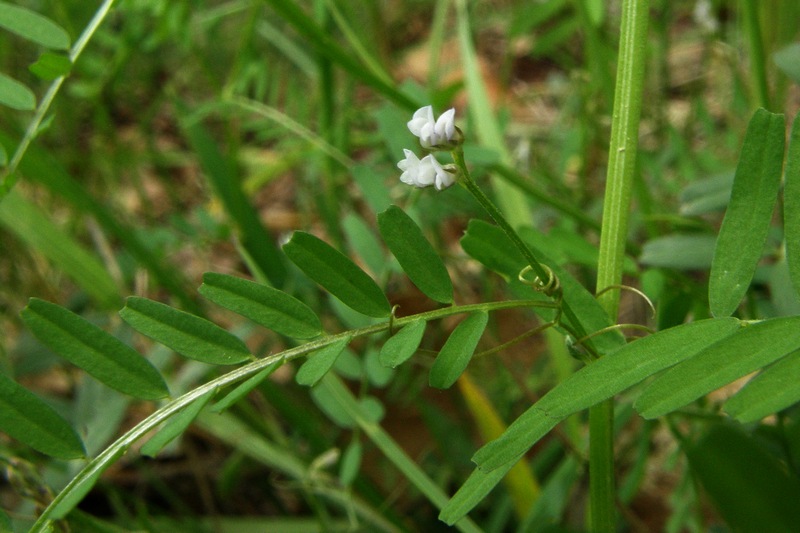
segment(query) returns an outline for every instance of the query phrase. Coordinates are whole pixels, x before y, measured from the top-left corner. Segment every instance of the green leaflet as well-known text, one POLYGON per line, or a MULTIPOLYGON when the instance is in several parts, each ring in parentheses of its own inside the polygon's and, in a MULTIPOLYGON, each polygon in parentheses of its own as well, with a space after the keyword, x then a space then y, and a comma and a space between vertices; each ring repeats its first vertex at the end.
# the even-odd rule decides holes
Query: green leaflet
MULTIPOLYGON (((479 220, 471 220, 466 233, 460 242, 465 252, 489 268, 510 278, 512 283, 518 285, 516 278, 525 265, 525 260, 510 240, 499 227, 479 220)), ((560 280, 564 299, 572 308, 581 310, 579 316, 582 328, 587 332, 594 332, 611 325, 608 316, 593 296, 567 271, 529 240, 525 242, 542 262, 548 265, 560 280)), ((624 340, 618 332, 614 331, 593 337, 589 342, 601 353, 609 353, 623 344, 624 340)), ((553 314, 550 309, 533 309, 546 320, 552 320, 553 314)), ((548 300, 545 296, 532 290, 527 290, 526 297, 541 297, 544 302, 548 300)), ((536 235, 533 231, 525 233, 536 235)), ((566 321, 566 317, 561 318, 566 321)))
POLYGON ((33 92, 23 84, 12 78, 0 73, 0 104, 4 105, 13 109, 21 111, 26 111, 33 110, 36 106, 36 98, 33 92))
POLYGON ((0 26, 20 36, 44 47, 56 49, 67 49, 70 45, 70 38, 67 32, 60 26, 51 20, 31 10, 4 2, 0 2, 0 26))
POLYGON ((210 410, 215 413, 220 413, 227 409, 245 396, 259 385, 276 370, 282 366, 285 361, 283 358, 271 364, 236 387, 220 400, 213 405, 210 410))
POLYGON ((384 240, 410 279, 421 291, 432 299, 442 303, 453 303, 453 287, 448 272, 439 256, 424 236, 417 224, 402 210, 396 206, 392 206, 378 215, 379 230, 384 240))
POLYGON ((796 351, 767 368, 754 378, 739 392, 725 403, 725 411, 744 424, 757 421, 764 417, 786 408, 800 400, 800 351, 796 351))
POLYGON ((441 510, 439 519, 450 525, 465 517, 469 511, 482 501, 513 467, 516 461, 511 461, 491 471, 475 469, 465 482, 441 510))
POLYGON ((216 392, 216 388, 207 392, 182 409, 167 421, 164 425, 140 450, 141 454, 146 456, 155 457, 163 448, 187 429, 216 392))
POLYGON ((798 114, 793 122, 785 170, 784 201, 784 229, 786 248, 786 257, 789 267, 790 275, 796 296, 800 298, 800 114, 798 114))
POLYGON ((736 333, 710 346, 694 357, 670 370, 649 385, 633 406, 644 418, 652 418, 663 415, 683 406, 704 395, 768 364, 800 348, 800 316, 771 319, 747 326, 736 333))
POLYGON ((68 57, 61 54, 47 53, 43 53, 36 62, 29 67, 30 71, 39 78, 47 81, 51 81, 59 77, 67 75, 70 71, 72 67, 72 63, 68 57))
POLYGON ((686 452, 691 470, 708 493, 717 508, 733 531, 752 532, 796 532, 800 519, 800 484, 796 474, 756 439, 744 433, 742 429, 731 424, 715 424, 710 427, 707 434, 696 443, 687 446, 686 452))
POLYGON ((732 315, 748 289, 757 264, 761 257, 780 185, 785 139, 785 125, 784 116, 770 113, 760 108, 751 120, 744 140, 728 207, 719 234, 712 263, 709 284, 709 301, 712 314, 718 317, 732 315))
POLYGON ((217 304, 248 318, 254 322, 283 335, 298 339, 307 339, 320 335, 322 328, 319 319, 309 307, 295 298, 279 290, 237 277, 214 273, 205 273, 199 291, 203 296, 217 304))
POLYGON ((0 429, 8 435, 45 454, 64 460, 80 458, 85 455, 83 443, 71 426, 48 405, 34 394, 5 375, 0 374, 0 429))
POLYGON ((74 313, 58 305, 38 299, 32 298, 20 314, 26 325, 41 342, 66 359, 108 386, 126 394, 145 400, 152 400, 166 397, 169 392, 160 373, 140 354, 108 333, 74 313))
POLYGON ((430 386, 442 389, 451 387, 467 367, 469 363, 488 322, 488 313, 482 311, 472 313, 455 328, 437 356, 430 370, 429 379, 430 386))
POLYGON ((406 361, 416 352, 422 339, 427 323, 423 320, 417 320, 408 324, 386 341, 380 351, 379 359, 381 364, 394 368, 406 361))
POLYGON ((663 331, 633 342, 584 367, 554 388, 512 423, 501 437, 487 444, 474 455, 473 460, 481 469, 491 470, 519 457, 563 419, 572 414, 590 407, 627 389, 648 377, 693 356, 706 347, 733 334, 740 326, 736 319, 711 319, 680 326, 663 331))
POLYGON ((296 380, 298 384, 313 387, 334 365, 338 357, 349 343, 352 337, 346 336, 338 341, 308 354, 308 358, 299 369, 296 375, 296 380))
POLYGON ((391 307, 382 291, 368 275, 343 254, 315 236, 299 231, 294 233, 290 241, 284 245, 283 250, 292 262, 296 265, 308 276, 349 307, 367 316, 382 318, 390 315, 391 307))
POLYGON ((223 365, 240 363, 251 359, 251 355, 243 341, 218 326, 207 320, 158 302, 140 297, 128 297, 124 308, 118 314, 133 328, 156 341, 191 359, 212 364, 223 365))

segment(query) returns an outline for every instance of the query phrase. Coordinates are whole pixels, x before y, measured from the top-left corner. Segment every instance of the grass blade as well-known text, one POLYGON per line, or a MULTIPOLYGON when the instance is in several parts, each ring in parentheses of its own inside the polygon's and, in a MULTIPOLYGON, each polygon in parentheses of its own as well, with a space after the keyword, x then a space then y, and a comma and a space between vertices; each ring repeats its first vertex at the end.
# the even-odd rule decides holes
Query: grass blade
POLYGON ((44 255, 55 265, 77 282, 97 303, 106 308, 116 307, 121 303, 118 287, 105 268, 94 256, 58 227, 38 208, 15 191, 10 191, 8 195, 0 204, 0 224, 16 235, 25 243, 44 255))

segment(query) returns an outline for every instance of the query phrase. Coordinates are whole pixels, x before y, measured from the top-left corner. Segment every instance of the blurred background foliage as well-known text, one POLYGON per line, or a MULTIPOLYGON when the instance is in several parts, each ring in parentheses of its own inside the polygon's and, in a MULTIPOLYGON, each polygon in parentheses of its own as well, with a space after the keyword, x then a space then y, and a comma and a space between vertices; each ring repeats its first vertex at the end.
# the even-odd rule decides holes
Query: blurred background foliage
MULTIPOLYGON (((92 453, 149 412, 74 372, 36 343, 22 328, 18 313, 32 295, 67 305, 140 349, 168 376, 173 394, 190 388, 217 371, 205 364, 186 362, 134 335, 114 314, 127 294, 144 295, 207 316, 243 337, 255 354, 277 353, 291 342, 202 302, 195 290, 206 270, 251 277, 293 293, 319 312, 329 332, 365 324, 365 318, 322 296, 282 258, 279 247, 293 229, 311 230, 347 253, 383 284, 401 316, 435 307, 405 279, 377 239, 374 215, 394 201, 410 213, 445 257, 460 303, 500 298, 509 291, 503 280, 467 259, 458 242, 470 217, 485 217, 467 194, 458 188, 435 194, 401 187, 395 165, 412 141, 404 123, 418 105, 454 106, 467 139, 466 154, 479 180, 491 185, 511 220, 542 230, 548 252, 591 287, 603 193, 618 30, 618 2, 575 0, 400 1, 350 2, 338 0, 119 0, 71 72, 18 171, 19 183, 0 205, 0 353, 4 371, 44 397, 91 437, 92 453), (458 23, 469 24, 475 63, 458 37, 458 23), (496 117, 503 147, 480 133, 496 117)), ((653 1, 634 217, 629 240, 629 283, 643 289, 658 307, 657 328, 707 316, 706 275, 748 118, 759 105, 791 117, 800 109, 798 27, 800 4, 795 1, 653 1)), ((220 420, 207 417, 158 459, 129 457, 107 474, 73 517, 75 530, 198 528, 277 531, 380 527, 365 516, 381 516, 385 527, 427 531, 443 528, 433 508, 348 421, 326 410, 325 391, 299 388, 284 367, 220 420)), ((535 338, 474 364, 473 381, 448 393, 428 390, 424 371, 432 359, 423 356, 393 372, 379 367, 375 342, 359 343, 336 364, 385 429, 440 486, 451 492, 470 471, 469 455, 487 437, 472 418, 490 409, 508 422, 574 367, 557 340, 535 338)), ((624 401, 618 415, 622 515, 630 530, 700 531, 719 519, 704 505, 668 428, 633 417, 624 401)), ((580 530, 586 494, 580 455, 570 451, 583 433, 577 416, 530 456, 535 478, 548 487, 546 516, 515 517, 508 488, 475 513, 487 531, 509 531, 513 524, 559 524, 580 530)), ((0 442, 9 480, 0 493, 4 508, 23 523, 46 498, 43 486, 62 487, 75 468, 46 461, 4 437, 0 442)), ((799 313, 782 255, 780 225, 776 223, 742 317, 749 318, 799 313)), ((41 97, 49 83, 28 70, 43 50, 7 32, 0 32, 0 71, 17 78, 41 97)), ((51 18, 77 38, 99 2, 33 0, 15 2, 51 18)), ((32 114, 0 107, 0 143, 10 158, 32 114)), ((483 345, 499 344, 526 330, 527 313, 503 312, 493 319, 483 345)), ((625 298, 623 322, 650 321, 637 298, 625 298)), ((446 322, 424 340, 427 350, 438 350, 454 324, 446 322)), ((800 432, 796 408, 786 420, 786 431, 800 432)), ((774 427, 763 426, 764 447, 775 446, 774 427)))

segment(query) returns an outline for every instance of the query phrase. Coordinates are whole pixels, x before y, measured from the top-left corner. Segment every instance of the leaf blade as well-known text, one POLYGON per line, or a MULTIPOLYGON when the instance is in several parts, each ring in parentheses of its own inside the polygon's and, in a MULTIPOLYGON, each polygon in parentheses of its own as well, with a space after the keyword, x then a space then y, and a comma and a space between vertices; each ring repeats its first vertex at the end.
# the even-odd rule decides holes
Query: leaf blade
POLYGON ((145 456, 154 457, 168 444, 186 430, 213 396, 215 395, 217 389, 212 389, 204 394, 182 409, 168 420, 159 431, 148 440, 141 448, 140 453, 145 456))
POLYGON ((453 303, 453 286, 444 263, 425 237, 418 226, 403 210, 393 205, 378 215, 378 223, 380 232, 384 240, 412 282, 425 294, 434 300, 443 303, 453 303))
POLYGON ((28 111, 33 110, 36 106, 36 98, 34 94, 28 87, 16 80, 10 77, 0 73, 0 104, 19 111, 28 111))
POLYGON ((712 263, 709 284, 709 302, 713 316, 729 316, 734 312, 749 286, 762 253, 780 184, 785 142, 785 125, 784 116, 770 113, 763 109, 758 109, 751 120, 743 144, 735 175, 730 201, 719 233, 712 263))
POLYGON ((470 361, 481 337, 488 323, 488 314, 484 311, 479 311, 471 314, 460 323, 451 334, 434 361, 429 374, 429 385, 436 388, 445 389, 453 385, 466 368, 470 361))
POLYGON ((796 335, 800 328, 800 316, 769 319, 746 327, 710 346, 692 358, 673 368, 651 383, 634 404, 635 409, 645 418, 655 418, 687 404, 708 393, 766 365, 800 348, 800 336, 796 335))
POLYGON ((168 396, 169 392, 161 374, 143 357, 136 351, 108 333, 74 313, 60 306, 40 299, 32 298, 20 314, 26 325, 39 340, 60 355, 110 387, 140 399, 153 400, 168 396))
POLYGON ((207 320, 158 302, 140 297, 128 297, 125 306, 119 313, 123 320, 139 332, 189 358, 206 363, 221 365, 237 364, 251 359, 251 355, 245 344, 237 337, 213 323, 207 320))
POLYGON ((303 364, 298 371, 296 375, 296 380, 298 384, 312 387, 318 383, 333 367, 338 357, 349 343, 353 337, 347 336, 329 345, 310 353, 307 360, 303 364))
POLYGON ((0 429, 8 435, 38 451, 50 456, 66 460, 80 458, 86 455, 83 443, 72 427, 48 405, 29 390, 3 374, 0 374, 0 429))
POLYGON ((308 233, 297 231, 283 248, 288 258, 308 276, 349 307, 367 316, 382 318, 389 315, 391 307, 383 292, 368 275, 343 254, 320 239, 308 233))
POLYGON ((60 26, 48 18, 28 9, 10 4, 6 2, 0 2, 0 26, 22 37, 47 48, 60 49, 67 49, 70 45, 70 38, 68 33, 60 26))
POLYGON ((380 350, 379 357, 380 363, 387 367, 395 368, 407 360, 415 353, 419 346, 423 336, 427 323, 423 320, 415 320, 404 327, 393 336, 386 341, 380 350))
POLYGON ((741 422, 746 423, 754 422, 788 407, 800 400, 800 351, 796 351, 772 365, 747 383, 744 388, 726 402, 725 409, 729 414, 741 422))
POLYGON ((564 418, 574 413, 592 406, 621 392, 650 376, 695 355, 705 347, 729 336, 739 328, 739 322, 734 319, 710 319, 669 329, 631 343, 583 368, 555 387, 511 424, 500 438, 485 445, 473 456, 473 461, 482 469, 491 470, 519 457, 564 418))
POLYGON ((307 305, 286 293, 270 287, 237 277, 210 272, 205 274, 199 291, 204 297, 221 306, 231 310, 259 324, 280 334, 297 339, 306 339, 315 337, 321 333, 322 327, 318 317, 307 305))
POLYGON ((795 291, 795 296, 800 297, 800 113, 794 119, 791 132, 785 171, 784 200, 784 226, 786 253, 786 257, 789 268, 791 281, 795 291))

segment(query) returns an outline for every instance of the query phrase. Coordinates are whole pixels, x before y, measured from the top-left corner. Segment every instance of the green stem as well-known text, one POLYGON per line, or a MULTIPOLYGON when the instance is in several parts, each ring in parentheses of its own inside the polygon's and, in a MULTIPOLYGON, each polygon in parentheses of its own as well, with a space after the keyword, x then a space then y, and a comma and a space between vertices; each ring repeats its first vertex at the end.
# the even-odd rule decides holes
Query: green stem
POLYGON ((163 422, 206 394, 246 379, 275 363, 293 360, 348 337, 355 338, 380 333, 388 330, 392 327, 401 327, 415 320, 430 321, 458 314, 480 311, 488 312, 504 309, 532 307, 558 307, 555 303, 532 300, 512 300, 506 301, 452 306, 421 313, 328 336, 247 364, 202 385, 181 396, 170 401, 136 425, 86 464, 83 468, 53 500, 43 512, 32 527, 31 532, 48 532, 51 521, 62 517, 78 504, 104 470, 125 454, 133 444, 163 422))
MULTIPOLYGON (((463 151, 460 146, 452 151, 453 158, 462 173, 462 177, 460 181, 484 208, 490 216, 509 238, 522 255, 540 281, 545 284, 549 284, 550 278, 555 275, 537 259, 533 252, 523 241, 498 209, 474 181, 470 174, 465 161, 463 151)), ((587 333, 576 315, 567 302, 562 300, 560 306, 563 314, 568 318, 569 324, 560 321, 559 326, 568 331, 574 338, 579 339, 586 337, 587 333)), ((553 290, 545 290, 544 293, 552 297, 559 291, 556 283, 553 290)))
MULTIPOLYGON (((622 4, 621 30, 615 99, 613 112, 608 171, 598 264, 597 291, 621 283, 623 264, 638 141, 638 131, 642 102, 642 92, 645 64, 649 0, 624 0, 622 4)), ((615 498, 613 442, 613 398, 590 408, 590 474, 591 530, 597 533, 615 531, 615 498)), ((619 291, 607 291, 599 296, 599 302, 611 318, 618 316, 619 291)))
MULTIPOLYGON (((66 76, 60 76, 53 81, 42 98, 30 122, 22 139, 16 149, 8 165, 0 177, 0 202, 10 192, 18 180, 17 169, 29 146, 38 133, 41 125, 52 103, 66 78, 66 76)), ((69 52, 69 58, 73 66, 87 44, 102 23, 113 5, 114 0, 106 0, 98 9, 80 36, 75 42, 69 52)))

